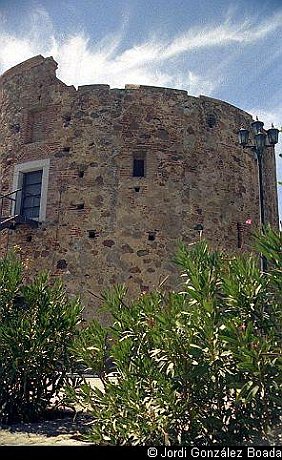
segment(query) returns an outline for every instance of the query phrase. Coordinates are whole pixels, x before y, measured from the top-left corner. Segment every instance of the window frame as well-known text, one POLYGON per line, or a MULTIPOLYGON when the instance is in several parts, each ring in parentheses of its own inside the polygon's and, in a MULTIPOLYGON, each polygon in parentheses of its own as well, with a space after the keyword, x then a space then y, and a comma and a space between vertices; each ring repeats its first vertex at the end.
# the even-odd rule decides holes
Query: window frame
MULTIPOLYGON (((25 173, 37 171, 42 171, 42 180, 40 201, 39 218, 32 218, 32 220, 42 222, 46 220, 47 198, 48 187, 49 177, 50 159, 43 159, 45 160, 40 160, 25 162, 26 163, 17 164, 14 169, 13 183, 13 187, 12 192, 22 188, 23 177, 25 173)), ((18 192, 14 194, 14 198, 17 200, 13 202, 12 209, 12 215, 16 215, 20 213, 22 201, 22 192, 18 192)))

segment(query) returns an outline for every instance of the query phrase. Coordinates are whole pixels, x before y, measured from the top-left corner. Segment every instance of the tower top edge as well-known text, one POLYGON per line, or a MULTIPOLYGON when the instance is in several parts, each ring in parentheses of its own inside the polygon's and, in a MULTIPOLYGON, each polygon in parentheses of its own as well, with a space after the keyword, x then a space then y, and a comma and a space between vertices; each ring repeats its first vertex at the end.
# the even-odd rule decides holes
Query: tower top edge
MULTIPOLYGON (((169 87, 165 87, 149 85, 135 84, 125 84, 125 88, 115 87, 110 88, 110 85, 102 83, 98 84, 87 84, 78 86, 76 90, 74 85, 69 85, 79 93, 100 91, 126 93, 142 92, 147 93, 160 93, 183 97, 189 97, 189 99, 194 99, 204 103, 205 102, 222 104, 240 111, 251 117, 251 115, 242 109, 228 102, 218 99, 203 95, 195 96, 188 94, 187 90, 169 87)), ((14 77, 24 73, 38 66, 47 64, 47 68, 46 70, 55 74, 58 64, 52 56, 45 57, 40 54, 28 59, 6 70, 0 77, 0 85, 4 84, 14 77)), ((67 86, 63 81, 56 77, 57 81, 67 86)))

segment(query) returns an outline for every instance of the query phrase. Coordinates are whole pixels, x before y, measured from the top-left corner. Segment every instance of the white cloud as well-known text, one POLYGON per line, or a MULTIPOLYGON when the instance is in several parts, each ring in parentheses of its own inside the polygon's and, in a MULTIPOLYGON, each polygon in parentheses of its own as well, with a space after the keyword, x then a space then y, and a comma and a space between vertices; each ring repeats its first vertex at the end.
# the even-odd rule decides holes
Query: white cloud
MULTIPOLYGON (((4 32, 0 33, 0 67, 2 71, 36 54, 52 55, 59 64, 58 77, 68 84, 80 85, 94 83, 107 83, 114 87, 122 87, 127 83, 137 83, 149 85, 180 87, 195 95, 202 93, 209 95, 214 91, 221 81, 214 71, 209 77, 188 69, 180 71, 174 61, 183 55, 195 50, 225 47, 235 43, 242 44, 250 44, 264 38, 282 25, 282 13, 260 24, 255 24, 247 20, 240 23, 235 23, 228 19, 222 25, 201 27, 193 27, 185 33, 174 37, 170 40, 163 41, 156 37, 132 46, 120 51, 123 45, 122 36, 124 29, 123 25, 119 33, 109 35, 95 43, 91 43, 89 38, 82 33, 57 38, 54 32, 53 25, 46 10, 38 7, 29 17, 30 25, 29 33, 24 33, 24 38, 4 32)), ((4 19, 0 20, 4 31, 5 27, 4 19)))
POLYGON ((32 46, 27 40, 23 40, 16 37, 2 34, 0 41, 1 42, 0 53, 0 64, 3 71, 30 57, 35 54, 37 54, 35 46, 32 46))
POLYGON ((0 11, 0 69, 2 72, 19 63, 37 54, 40 54, 50 47, 54 41, 54 31, 52 22, 46 10, 40 6, 31 11, 25 21, 23 18, 23 29, 21 34, 11 34, 5 31, 7 23, 5 16, 0 11))
POLYGON ((201 95, 199 94, 207 95, 211 95, 212 93, 220 82, 221 78, 217 76, 217 79, 211 80, 203 78, 202 76, 191 71, 188 71, 187 74, 180 73, 173 78, 173 83, 176 88, 188 90, 188 93, 194 95, 201 95))
POLYGON ((252 24, 247 20, 241 23, 236 24, 232 24, 230 20, 227 21, 223 24, 213 28, 209 27, 193 28, 188 32, 173 40, 169 46, 165 50, 163 55, 167 58, 185 52, 197 49, 198 50, 202 48, 209 48, 217 46, 224 46, 237 43, 250 44, 262 39, 278 28, 282 26, 282 13, 257 26, 252 24))

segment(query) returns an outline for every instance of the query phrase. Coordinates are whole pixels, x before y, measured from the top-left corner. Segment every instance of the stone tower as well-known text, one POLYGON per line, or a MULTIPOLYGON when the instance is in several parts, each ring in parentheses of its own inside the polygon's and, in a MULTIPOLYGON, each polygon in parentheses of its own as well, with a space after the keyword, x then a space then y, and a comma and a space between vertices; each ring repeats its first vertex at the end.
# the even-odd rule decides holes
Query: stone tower
MULTIPOLYGON (((117 283, 126 283, 130 292, 136 294, 155 288, 165 277, 167 289, 175 287, 177 269, 171 261, 179 240, 189 243, 198 241, 199 229, 203 228, 203 236, 215 247, 222 247, 234 251, 248 248, 250 231, 259 225, 259 198, 256 160, 251 152, 238 146, 237 133, 242 124, 249 128, 252 119, 249 114, 225 102, 204 96, 192 97, 185 91, 155 87, 126 85, 125 89, 112 89, 107 85, 68 86, 56 77, 57 64, 52 57, 45 58, 40 55, 27 60, 4 73, 0 78, 0 139, 1 197, 1 215, 0 250, 2 255, 15 245, 20 246, 27 268, 27 276, 47 268, 53 276, 62 276, 70 293, 81 293, 87 303, 90 290, 96 294, 117 283), (253 225, 244 225, 249 218, 253 225)), ((267 149, 264 161, 264 181, 267 219, 275 228, 278 224, 278 215, 274 150, 267 149)), ((98 315, 90 302, 85 316, 98 315)))

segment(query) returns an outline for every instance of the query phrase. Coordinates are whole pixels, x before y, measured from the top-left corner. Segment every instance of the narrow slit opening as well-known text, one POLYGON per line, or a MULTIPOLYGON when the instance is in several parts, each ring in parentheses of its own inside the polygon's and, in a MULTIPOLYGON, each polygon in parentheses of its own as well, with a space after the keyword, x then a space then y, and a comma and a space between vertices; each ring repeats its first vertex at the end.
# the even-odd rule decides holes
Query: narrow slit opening
POLYGON ((156 237, 156 233, 154 232, 149 232, 148 237, 148 241, 155 241, 156 237))

